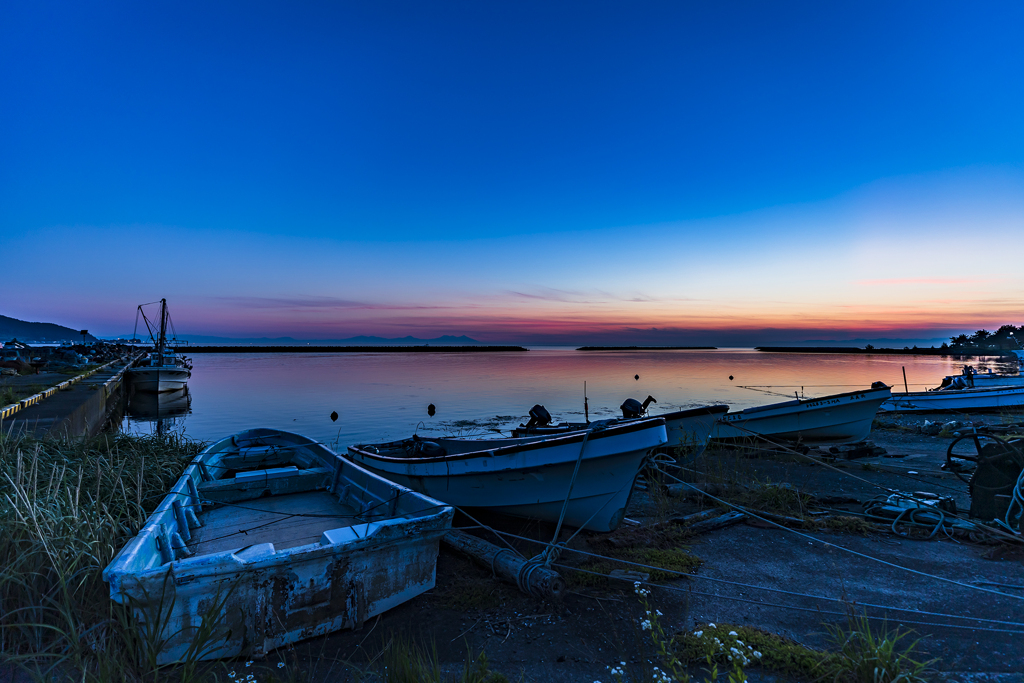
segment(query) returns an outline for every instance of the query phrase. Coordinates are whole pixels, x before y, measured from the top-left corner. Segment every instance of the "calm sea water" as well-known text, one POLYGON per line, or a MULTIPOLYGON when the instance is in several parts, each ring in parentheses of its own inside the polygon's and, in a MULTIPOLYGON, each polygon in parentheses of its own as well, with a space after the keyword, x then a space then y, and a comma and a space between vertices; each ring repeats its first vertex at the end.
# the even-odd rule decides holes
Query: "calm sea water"
MULTIPOLYGON (((709 404, 725 404, 739 408, 786 400, 796 394, 813 397, 865 388, 877 380, 902 388, 904 366, 911 390, 937 386, 943 376, 959 372, 961 363, 949 357, 822 354, 770 354, 747 349, 724 349, 712 351, 619 351, 587 352, 555 348, 539 348, 517 353, 243 353, 195 355, 188 399, 182 396, 142 397, 134 402, 124 428, 135 433, 155 432, 157 415, 164 416, 160 428, 178 430, 196 439, 213 440, 250 427, 272 427, 298 432, 337 447, 404 438, 418 429, 420 434, 481 434, 519 424, 534 404, 543 404, 556 419, 581 419, 585 381, 591 419, 619 416, 618 406, 627 398, 656 397, 652 413, 709 404), (427 405, 436 405, 436 415, 428 416, 427 405), (333 410, 340 415, 335 423, 329 417, 333 410)), ((996 357, 972 364, 1004 370, 996 357)))

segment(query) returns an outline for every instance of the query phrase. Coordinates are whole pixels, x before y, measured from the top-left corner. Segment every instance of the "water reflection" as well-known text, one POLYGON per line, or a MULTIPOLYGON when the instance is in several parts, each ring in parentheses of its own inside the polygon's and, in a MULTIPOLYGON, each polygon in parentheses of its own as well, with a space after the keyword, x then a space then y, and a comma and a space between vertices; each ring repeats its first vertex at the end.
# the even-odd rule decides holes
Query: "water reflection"
POLYGON ((173 430, 183 430, 185 417, 191 412, 192 395, 187 387, 180 390, 159 393, 151 392, 133 392, 129 398, 126 410, 126 419, 129 424, 128 430, 135 433, 150 433, 163 434, 173 430))
POLYGON ((616 417, 624 398, 656 397, 652 414, 711 404, 730 404, 735 410, 800 396, 815 397, 867 387, 879 380, 902 390, 904 366, 910 391, 938 386, 944 375, 957 374, 964 363, 997 370, 1006 369, 998 357, 980 359, 934 356, 763 353, 752 350, 583 352, 549 348, 517 353, 447 354, 399 353, 279 353, 195 354, 189 396, 151 396, 148 408, 139 394, 131 404, 128 431, 176 428, 197 439, 213 440, 246 428, 269 427, 298 432, 337 447, 405 438, 414 433, 491 434, 518 425, 535 403, 544 404, 556 420, 580 421, 583 417, 583 386, 586 381, 590 420, 616 417))

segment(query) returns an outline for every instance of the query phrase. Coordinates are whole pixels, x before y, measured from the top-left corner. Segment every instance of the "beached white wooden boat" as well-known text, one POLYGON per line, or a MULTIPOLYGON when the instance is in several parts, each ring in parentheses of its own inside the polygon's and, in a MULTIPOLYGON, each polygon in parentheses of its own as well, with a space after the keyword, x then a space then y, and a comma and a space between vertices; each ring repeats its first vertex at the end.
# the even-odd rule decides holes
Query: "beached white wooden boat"
POLYGON ((880 411, 893 412, 974 411, 996 410, 1006 408, 1015 408, 1024 406, 1024 386, 1004 386, 998 387, 901 393, 894 394, 891 399, 884 402, 880 407, 880 411))
POLYGON ((723 415, 713 429, 711 439, 716 440, 737 440, 760 436, 775 439, 838 443, 860 441, 869 435, 873 419, 880 405, 892 395, 889 387, 877 381, 869 390, 836 394, 812 399, 798 399, 775 404, 754 407, 723 415))
POLYGON ((623 519, 636 478, 649 453, 667 441, 664 419, 651 418, 555 435, 481 440, 446 438, 426 440, 415 437, 397 442, 349 447, 349 459, 404 486, 459 507, 485 508, 506 514, 557 522, 568 496, 564 524, 604 532, 614 530, 623 519))
POLYGON ((184 358, 168 345, 167 333, 170 320, 166 299, 161 299, 160 320, 158 327, 149 321, 143 310, 143 304, 138 307, 136 326, 137 333, 139 316, 141 316, 154 343, 154 349, 127 371, 127 376, 134 391, 145 392, 161 392, 178 391, 185 388, 190 377, 192 367, 188 359, 184 358))
POLYGON ((143 627, 159 629, 150 642, 165 638, 158 663, 180 662, 204 626, 214 632, 199 658, 255 657, 286 644, 344 628, 353 627, 433 587, 439 538, 450 528, 453 508, 388 481, 343 459, 319 443, 296 434, 269 429, 256 429, 238 433, 209 446, 192 462, 144 526, 103 572, 112 600, 132 605, 143 627))
MULTIPOLYGON (((649 416, 665 419, 667 440, 664 449, 686 448, 690 455, 699 455, 706 447, 712 430, 718 418, 728 412, 728 405, 713 405, 676 411, 649 416)), ((553 425, 539 426, 522 425, 513 432, 513 436, 527 436, 531 434, 555 434, 590 428, 592 426, 620 423, 626 420, 639 418, 620 418, 618 419, 596 421, 589 423, 561 423, 553 425)))

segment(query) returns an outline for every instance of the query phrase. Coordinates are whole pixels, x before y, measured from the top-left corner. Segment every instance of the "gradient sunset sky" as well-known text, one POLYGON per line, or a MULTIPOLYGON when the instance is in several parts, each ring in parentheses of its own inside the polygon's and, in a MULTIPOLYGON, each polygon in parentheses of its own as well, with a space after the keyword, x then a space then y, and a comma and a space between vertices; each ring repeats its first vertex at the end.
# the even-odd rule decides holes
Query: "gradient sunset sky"
POLYGON ((864 2, 374 2, 4 2, 0 13, 0 314, 116 336, 131 332, 136 304, 167 297, 180 333, 237 337, 468 336, 489 342, 749 345, 802 339, 931 338, 1024 321, 1024 3, 864 2))

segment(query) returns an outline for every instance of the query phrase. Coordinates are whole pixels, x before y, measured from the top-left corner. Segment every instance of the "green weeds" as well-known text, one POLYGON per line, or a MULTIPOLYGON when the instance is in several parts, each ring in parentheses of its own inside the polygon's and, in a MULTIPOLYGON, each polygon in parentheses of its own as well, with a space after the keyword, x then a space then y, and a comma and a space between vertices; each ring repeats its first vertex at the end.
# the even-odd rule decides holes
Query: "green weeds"
MULTIPOLYGON (((156 681, 165 677, 146 654, 155 645, 142 642, 131 609, 112 602, 100 573, 125 542, 134 535, 202 445, 176 436, 141 437, 107 433, 94 439, 35 439, 0 435, 0 664, 15 664, 33 676, 53 680, 98 681, 156 681)), ((178 680, 190 680, 194 671, 184 670, 178 680)))

